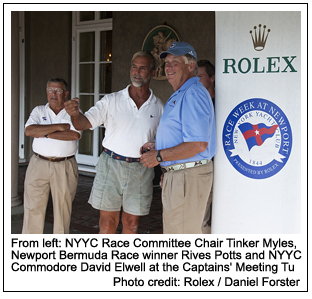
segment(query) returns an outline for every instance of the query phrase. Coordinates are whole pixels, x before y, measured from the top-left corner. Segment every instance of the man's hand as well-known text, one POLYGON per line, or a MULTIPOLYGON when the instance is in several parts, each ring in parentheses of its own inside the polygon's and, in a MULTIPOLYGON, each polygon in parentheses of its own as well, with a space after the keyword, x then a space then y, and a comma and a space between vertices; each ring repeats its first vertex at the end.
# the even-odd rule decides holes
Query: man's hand
POLYGON ((70 130, 70 124, 68 123, 62 123, 58 125, 60 126, 59 127, 58 130, 55 131, 61 131, 59 132, 66 131, 70 130))
POLYGON ((64 103, 66 112, 72 117, 76 117, 79 116, 79 99, 76 97, 71 100, 69 100, 64 103))
POLYGON ((141 147, 140 152, 141 155, 147 151, 154 150, 155 150, 155 143, 151 142, 148 142, 146 143, 141 147))
POLYGON ((153 142, 147 142, 141 147, 140 151, 141 157, 141 161, 144 167, 152 168, 158 165, 159 163, 156 158, 157 154, 157 152, 155 149, 155 143, 153 142))
POLYGON ((157 156, 157 152, 159 151, 154 150, 150 150, 146 152, 141 156, 141 163, 142 163, 144 167, 152 168, 158 165, 159 163, 156 158, 157 156))
POLYGON ((79 110, 79 99, 76 97, 64 103, 66 112, 71 116, 71 119, 72 123, 76 130, 82 131, 88 129, 92 127, 91 123, 89 121, 79 110))

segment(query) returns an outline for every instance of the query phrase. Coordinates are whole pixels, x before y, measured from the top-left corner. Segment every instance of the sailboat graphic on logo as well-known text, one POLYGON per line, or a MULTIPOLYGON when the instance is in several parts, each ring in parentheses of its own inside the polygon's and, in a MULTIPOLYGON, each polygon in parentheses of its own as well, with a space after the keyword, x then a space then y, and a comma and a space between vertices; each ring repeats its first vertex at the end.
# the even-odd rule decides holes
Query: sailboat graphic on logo
POLYGON ((291 126, 284 112, 274 103, 262 98, 250 98, 238 104, 229 114, 225 122, 223 130, 223 145, 225 153, 229 161, 236 170, 247 177, 255 179, 265 179, 275 175, 284 167, 288 160, 291 152, 292 144, 292 135, 291 126))
POLYGON ((238 127, 241 132, 243 135, 246 141, 249 151, 255 146, 260 146, 264 143, 267 138, 271 138, 274 134, 276 130, 278 127, 278 125, 274 125, 270 127, 262 123, 256 124, 254 125, 250 123, 244 123, 238 126, 238 127))

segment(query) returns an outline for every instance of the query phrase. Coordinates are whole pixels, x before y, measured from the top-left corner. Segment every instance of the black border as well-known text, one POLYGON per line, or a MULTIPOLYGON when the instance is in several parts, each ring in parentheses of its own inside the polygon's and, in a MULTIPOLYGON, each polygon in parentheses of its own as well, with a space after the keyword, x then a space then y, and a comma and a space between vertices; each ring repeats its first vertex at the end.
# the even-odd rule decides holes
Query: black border
MULTIPOLYGON (((4 281, 5 273, 3 265, 2 275, 3 273, 3 284, 2 293, 27 293, 38 292, 43 293, 47 292, 60 293, 82 293, 89 292, 87 293, 101 292, 99 293, 106 292, 131 293, 135 292, 142 293, 158 292, 175 293, 213 293, 238 293, 251 293, 255 292, 266 293, 282 293, 286 292, 297 293, 308 293, 309 287, 309 254, 307 256, 307 291, 293 291, 289 290, 281 291, 263 291, 259 290, 251 291, 198 291, 195 290, 191 291, 160 291, 156 290, 148 291, 106 291, 4 291, 4 281)), ((308 14, 308 3, 250 3, 232 3, 183 3, 183 5, 189 4, 193 6, 197 4, 242 4, 251 5, 249 4, 273 5, 271 4, 302 5, 306 5, 307 9, 307 64, 309 67, 308 50, 308 45, 309 37, 308 30, 309 26, 308 25, 309 21, 308 14)), ((4 17, 4 8, 6 4, 10 5, 15 4, 50 4, 59 5, 76 4, 74 3, 26 3, 20 2, 18 3, 3 3, 3 66, 5 61, 4 52, 4 34, 5 30, 4 17)), ((2 223, 3 227, 2 232, 3 236, 2 240, 3 244, 2 248, 3 250, 3 257, 2 261, 4 265, 4 229, 5 225, 4 220, 4 201, 5 197, 4 186, 4 180, 5 170, 3 166, 3 218, 2 223)), ((3 90, 3 122, 2 120, 3 127, 2 131, 3 135, 3 156, 2 158, 5 162, 4 145, 5 142, 4 137, 5 128, 4 115, 4 104, 5 98, 4 87, 3 90)), ((163 11, 163 4, 178 4, 176 3, 105 3, 109 5, 112 4, 136 4, 140 5, 149 4, 155 4, 159 5, 163 11)), ((309 202, 307 201, 307 253, 309 253, 309 229, 308 206, 309 202)), ((96 4, 102 4, 100 3, 79 3, 79 5, 83 4, 87 5, 96 4)), ((4 85, 4 81, 5 71, 3 67, 3 87, 4 85)), ((307 86, 307 108, 308 106, 308 83, 307 86)), ((309 126, 307 126, 307 135, 306 137, 308 142, 308 136, 309 126)), ((309 71, 307 66, 307 84, 308 82, 308 75, 309 71)), ((307 111, 307 124, 309 124, 308 117, 308 108, 307 111)), ((308 169, 307 171, 307 187, 308 185, 308 169)), ((307 154, 309 146, 307 141, 307 154)), ((307 166, 309 160, 307 155, 307 166)), ((308 200, 308 189, 307 191, 307 198, 308 200)))

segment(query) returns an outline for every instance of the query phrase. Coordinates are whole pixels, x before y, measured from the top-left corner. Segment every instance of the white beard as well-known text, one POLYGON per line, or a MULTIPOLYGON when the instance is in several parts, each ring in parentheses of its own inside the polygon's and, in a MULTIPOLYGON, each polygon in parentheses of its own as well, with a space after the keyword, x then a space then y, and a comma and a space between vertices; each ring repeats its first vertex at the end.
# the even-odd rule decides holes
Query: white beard
POLYGON ((150 75, 146 80, 143 80, 143 77, 139 82, 133 79, 134 78, 130 76, 131 81, 133 86, 136 87, 140 87, 148 83, 151 77, 150 75))

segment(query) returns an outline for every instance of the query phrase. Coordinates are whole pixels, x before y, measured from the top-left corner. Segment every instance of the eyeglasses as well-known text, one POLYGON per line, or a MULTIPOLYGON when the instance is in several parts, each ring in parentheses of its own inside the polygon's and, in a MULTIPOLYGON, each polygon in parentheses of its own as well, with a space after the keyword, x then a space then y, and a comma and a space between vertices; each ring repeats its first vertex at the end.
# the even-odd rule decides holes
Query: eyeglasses
POLYGON ((49 87, 46 89, 47 93, 52 93, 56 92, 58 94, 62 94, 63 93, 63 89, 59 88, 55 88, 49 87))

